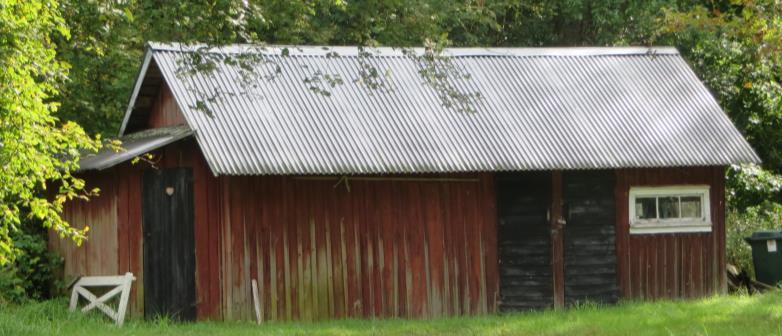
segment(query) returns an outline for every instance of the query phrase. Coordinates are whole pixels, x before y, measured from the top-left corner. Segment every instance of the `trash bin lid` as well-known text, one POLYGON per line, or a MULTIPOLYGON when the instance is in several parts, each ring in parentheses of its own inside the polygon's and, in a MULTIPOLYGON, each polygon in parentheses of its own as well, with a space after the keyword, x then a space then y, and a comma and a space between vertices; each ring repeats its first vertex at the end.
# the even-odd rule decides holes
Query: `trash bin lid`
POLYGON ((753 233, 751 237, 746 238, 746 240, 758 241, 773 240, 778 240, 776 239, 782 240, 782 231, 758 231, 753 233))

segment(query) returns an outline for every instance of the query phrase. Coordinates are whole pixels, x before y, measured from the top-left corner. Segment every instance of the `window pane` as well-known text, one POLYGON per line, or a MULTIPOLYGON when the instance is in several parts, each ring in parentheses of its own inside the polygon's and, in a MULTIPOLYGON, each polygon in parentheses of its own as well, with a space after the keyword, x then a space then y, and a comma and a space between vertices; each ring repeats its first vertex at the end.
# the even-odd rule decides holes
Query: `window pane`
POLYGON ((635 201, 635 213, 637 219, 657 219, 656 210, 656 197, 638 197, 635 201))
POLYGON ((679 218, 679 197, 661 197, 657 200, 659 200, 659 205, 660 219, 664 219, 679 218))
POLYGON ((702 211, 701 196, 686 196, 681 198, 681 217, 686 218, 702 218, 702 211))

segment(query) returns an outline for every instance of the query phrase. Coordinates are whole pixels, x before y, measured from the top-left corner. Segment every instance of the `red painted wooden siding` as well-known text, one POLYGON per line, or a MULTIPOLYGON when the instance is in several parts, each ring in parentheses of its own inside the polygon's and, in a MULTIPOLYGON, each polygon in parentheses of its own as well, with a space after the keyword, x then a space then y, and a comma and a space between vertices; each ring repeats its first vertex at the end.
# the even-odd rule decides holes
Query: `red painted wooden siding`
MULTIPOLYGON (((407 176, 403 179, 352 180, 338 184, 336 179, 267 176, 214 178, 192 139, 175 143, 156 153, 156 167, 191 167, 194 178, 197 307, 199 319, 252 319, 251 279, 258 279, 264 320, 341 318, 346 317, 427 317, 496 312, 498 277, 494 174, 443 175, 425 177, 459 179, 450 181, 417 179, 425 176, 407 176)), ((724 167, 665 169, 632 169, 616 171, 618 278, 623 298, 696 297, 725 290, 724 261, 724 167), (713 233, 629 235, 627 201, 629 187, 677 184, 711 184, 713 233)), ((51 235, 50 246, 64 255, 66 276, 132 273, 137 274, 131 298, 131 314, 143 316, 143 236, 141 230, 141 175, 147 164, 134 165, 126 164, 107 171, 87 174, 88 185, 102 188, 101 196, 88 202, 73 202, 67 206, 65 215, 75 226, 91 225, 90 240, 80 249, 51 235)))
POLYGON ((617 246, 619 283, 623 298, 679 298, 698 297, 714 293, 726 292, 725 257, 725 222, 724 167, 705 167, 701 168, 636 169, 618 170, 616 183, 617 217, 617 246), (710 185, 711 216, 713 224, 712 233, 647 234, 629 234, 628 194, 630 186, 659 186, 680 184, 698 185, 710 185))
POLYGON ((77 247, 73 242, 67 239, 60 239, 53 231, 49 232, 49 248, 60 254, 64 260, 63 274, 66 280, 72 279, 79 276, 114 275, 133 272, 137 279, 132 287, 129 310, 132 316, 142 314, 143 283, 141 219, 140 192, 140 171, 134 167, 122 166, 108 171, 85 174, 81 177, 87 181, 88 188, 100 188, 100 195, 87 201, 77 200, 66 203, 63 214, 64 219, 75 227, 82 228, 87 224, 90 228, 88 238, 81 247, 77 247))
POLYGON ((126 164, 113 169, 104 174, 114 176, 117 196, 117 216, 118 262, 119 268, 117 274, 128 272, 134 273, 136 280, 132 287, 129 304, 129 311, 132 316, 143 316, 143 284, 144 280, 143 267, 143 237, 141 223, 141 171, 138 166, 126 164))
POLYGON ((492 175, 467 176, 473 180, 445 182, 435 181, 351 180, 349 192, 344 183, 334 186, 338 179, 312 180, 290 177, 232 177, 220 179, 220 239, 210 239, 202 249, 222 241, 221 261, 219 270, 222 280, 222 312, 225 319, 252 319, 251 279, 258 279, 264 319, 313 319, 355 317, 424 317, 494 312, 497 288, 496 226, 492 175))
POLYGON ((491 174, 457 176, 447 175, 453 181, 389 180, 349 180, 350 192, 344 184, 334 187, 338 179, 316 179, 289 177, 213 177, 193 141, 184 141, 156 153, 157 167, 193 167, 195 199, 196 279, 199 318, 252 319, 251 279, 258 279, 264 319, 317 319, 339 317, 421 317, 494 312, 497 292, 496 219, 493 178, 491 174))
POLYGON ((91 174, 85 177, 89 179, 91 188, 99 188, 103 191, 100 197, 94 198, 90 201, 76 200, 66 203, 63 218, 74 227, 82 229, 89 225, 88 239, 78 248, 69 238, 62 239, 51 230, 49 236, 49 247, 61 253, 65 259, 64 270, 65 275, 70 278, 80 275, 111 275, 116 274, 118 270, 117 257, 118 253, 117 236, 117 222, 115 214, 117 201, 113 186, 113 176, 101 174, 91 174))
POLYGON ((185 124, 186 122, 183 115, 179 109, 171 91, 165 83, 163 82, 157 98, 154 103, 148 119, 148 128, 155 128, 167 126, 180 125, 185 124))

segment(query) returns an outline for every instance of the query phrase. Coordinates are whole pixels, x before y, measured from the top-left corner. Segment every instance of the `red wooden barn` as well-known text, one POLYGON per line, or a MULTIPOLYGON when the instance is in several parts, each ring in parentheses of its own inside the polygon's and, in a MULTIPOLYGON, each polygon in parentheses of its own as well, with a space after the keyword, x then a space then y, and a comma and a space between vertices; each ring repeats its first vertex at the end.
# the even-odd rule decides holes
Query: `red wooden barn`
POLYGON ((625 298, 697 297, 725 291, 725 166, 760 160, 675 48, 448 49, 434 64, 412 54, 388 48, 235 46, 215 48, 150 43, 120 131, 126 151, 106 151, 81 160, 81 171, 88 184, 102 189, 100 197, 68 205, 64 215, 75 227, 90 226, 90 238, 81 248, 52 236, 50 246, 65 257, 65 276, 135 273, 136 277, 130 309, 136 315, 170 314, 182 319, 254 319, 252 281, 257 280, 260 312, 264 320, 313 319, 356 317, 430 317, 564 306, 583 301, 610 303, 625 298), (150 151, 154 161, 131 164, 130 159, 150 151), (432 68, 447 77, 430 76, 432 68))

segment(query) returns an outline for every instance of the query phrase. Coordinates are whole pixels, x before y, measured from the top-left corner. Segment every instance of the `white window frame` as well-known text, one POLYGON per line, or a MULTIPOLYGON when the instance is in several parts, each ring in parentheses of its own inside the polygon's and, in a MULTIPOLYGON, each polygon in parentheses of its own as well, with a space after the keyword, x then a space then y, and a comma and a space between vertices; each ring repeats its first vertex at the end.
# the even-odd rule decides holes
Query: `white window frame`
MULTIPOLYGON (((710 186, 706 185, 680 185, 678 186, 644 187, 631 187, 629 193, 629 212, 630 234, 680 233, 695 232, 712 232, 712 225, 710 209, 710 186), (637 197, 665 197, 667 196, 680 197, 693 196, 697 196, 701 197, 701 211, 702 217, 697 219, 684 219, 680 218, 672 219, 636 219, 636 210, 635 203, 637 197)), ((659 201, 656 206, 659 208, 659 201)), ((659 210, 658 208, 657 213, 659 217, 659 210)))

